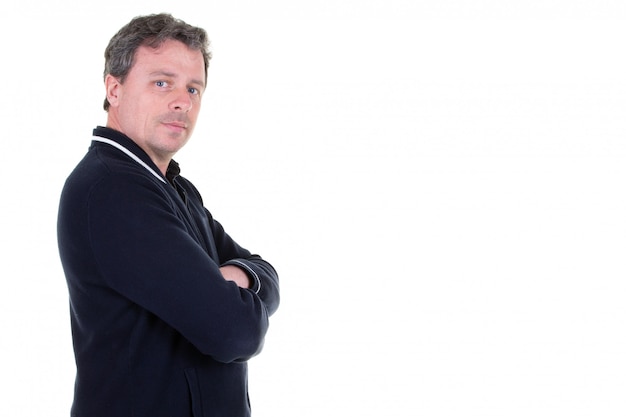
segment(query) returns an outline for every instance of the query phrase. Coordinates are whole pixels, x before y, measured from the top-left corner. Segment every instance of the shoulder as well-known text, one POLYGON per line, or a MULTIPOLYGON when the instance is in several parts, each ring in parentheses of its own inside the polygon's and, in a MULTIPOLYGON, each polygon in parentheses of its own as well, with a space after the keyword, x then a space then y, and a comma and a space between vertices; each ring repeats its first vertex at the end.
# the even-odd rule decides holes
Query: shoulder
POLYGON ((148 198, 163 200, 169 200, 168 194, 165 189, 166 185, 133 160, 123 155, 119 155, 106 148, 98 147, 92 147, 67 178, 64 188, 64 197, 68 199, 78 199, 84 201, 85 203, 110 199, 116 201, 118 205, 148 198))

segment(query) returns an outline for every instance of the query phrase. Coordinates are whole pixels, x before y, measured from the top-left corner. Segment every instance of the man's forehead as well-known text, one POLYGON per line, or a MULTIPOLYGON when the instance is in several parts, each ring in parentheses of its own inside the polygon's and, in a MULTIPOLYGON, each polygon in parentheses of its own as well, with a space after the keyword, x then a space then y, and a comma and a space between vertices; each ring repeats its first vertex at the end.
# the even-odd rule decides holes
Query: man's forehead
POLYGON ((156 48, 145 45, 140 46, 137 50, 135 56, 135 63, 134 67, 141 67, 143 71, 153 75, 160 75, 173 77, 183 75, 180 71, 184 68, 184 75, 188 75, 190 70, 196 72, 195 77, 202 76, 198 79, 204 79, 205 69, 204 58, 201 51, 191 48, 179 41, 171 40, 163 43, 156 48))
POLYGON ((173 55, 187 55, 195 60, 199 60, 204 62, 203 56, 201 51, 190 47, 180 41, 174 40, 167 40, 156 46, 156 47, 144 44, 139 46, 135 54, 138 55, 158 56, 173 55))

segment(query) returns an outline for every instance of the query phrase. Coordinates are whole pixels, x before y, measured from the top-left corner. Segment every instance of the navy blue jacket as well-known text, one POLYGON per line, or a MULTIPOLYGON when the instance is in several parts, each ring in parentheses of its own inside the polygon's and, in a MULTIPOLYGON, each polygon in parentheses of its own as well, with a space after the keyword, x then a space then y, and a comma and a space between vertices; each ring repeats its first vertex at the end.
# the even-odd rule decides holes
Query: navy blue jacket
POLYGON ((147 155, 128 137, 112 129, 97 127, 88 152, 68 178, 62 193, 58 217, 58 244, 69 290, 72 333, 77 370, 72 416, 89 417, 163 417, 204 416, 241 417, 250 415, 247 387, 247 360, 261 351, 268 324, 268 318, 279 306, 279 288, 277 274, 270 264, 238 245, 204 207, 199 193, 191 183, 179 175, 178 165, 172 161, 165 178, 147 155), (223 279, 219 267, 227 264, 237 265, 246 271, 253 283, 252 289, 243 289, 223 279))

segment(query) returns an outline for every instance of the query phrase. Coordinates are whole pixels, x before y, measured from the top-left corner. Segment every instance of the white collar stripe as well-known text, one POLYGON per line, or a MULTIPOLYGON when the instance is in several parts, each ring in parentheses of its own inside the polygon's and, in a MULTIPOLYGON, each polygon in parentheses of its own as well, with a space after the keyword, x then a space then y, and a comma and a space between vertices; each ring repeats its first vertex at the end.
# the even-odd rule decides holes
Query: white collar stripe
POLYGON ((158 179, 164 183, 166 182, 161 175, 157 174, 154 170, 138 157, 129 150, 123 146, 116 142, 109 139, 97 136, 93 136, 92 140, 96 141, 106 143, 120 150, 126 154, 146 169, 153 175, 158 179))

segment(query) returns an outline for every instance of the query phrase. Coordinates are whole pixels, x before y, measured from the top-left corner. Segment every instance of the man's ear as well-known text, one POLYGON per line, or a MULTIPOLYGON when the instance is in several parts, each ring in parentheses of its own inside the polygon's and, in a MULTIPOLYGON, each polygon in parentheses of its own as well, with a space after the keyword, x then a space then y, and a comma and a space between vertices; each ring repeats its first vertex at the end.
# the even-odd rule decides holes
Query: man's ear
POLYGON ((119 79, 109 74, 107 74, 105 78, 105 86, 106 96, 109 103, 111 107, 116 107, 119 101, 119 97, 120 91, 122 85, 119 79))

